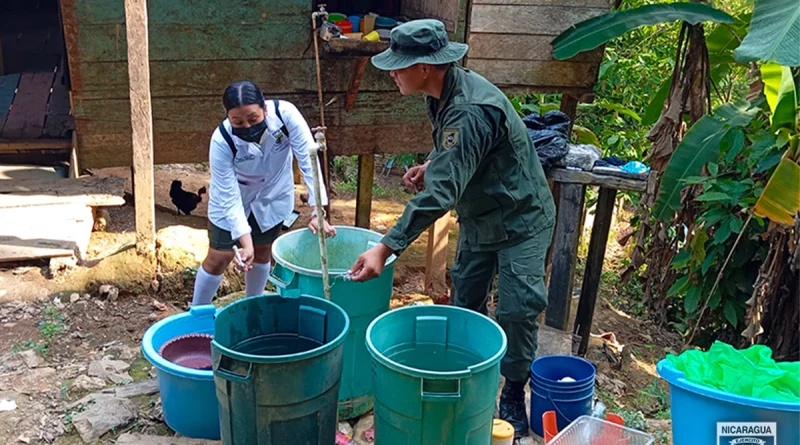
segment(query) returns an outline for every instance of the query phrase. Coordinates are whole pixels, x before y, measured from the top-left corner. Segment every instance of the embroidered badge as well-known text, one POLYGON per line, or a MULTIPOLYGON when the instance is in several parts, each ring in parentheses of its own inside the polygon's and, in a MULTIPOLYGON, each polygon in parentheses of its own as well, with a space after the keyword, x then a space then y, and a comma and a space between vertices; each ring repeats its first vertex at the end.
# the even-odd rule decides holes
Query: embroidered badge
POLYGON ((272 136, 275 138, 277 143, 280 144, 283 142, 284 136, 283 132, 280 130, 276 130, 278 131, 273 132, 272 136))
POLYGON ((444 149, 448 150, 453 148, 458 144, 459 136, 459 129, 455 128, 445 128, 443 131, 442 145, 444 149))

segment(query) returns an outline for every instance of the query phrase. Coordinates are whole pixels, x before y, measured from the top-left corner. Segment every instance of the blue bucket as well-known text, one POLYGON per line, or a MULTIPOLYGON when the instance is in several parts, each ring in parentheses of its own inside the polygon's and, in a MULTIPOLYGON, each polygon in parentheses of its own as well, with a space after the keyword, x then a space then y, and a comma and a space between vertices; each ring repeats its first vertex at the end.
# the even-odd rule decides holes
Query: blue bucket
POLYGON ((557 420, 558 429, 562 430, 579 417, 590 413, 594 394, 595 375, 596 371, 594 365, 582 358, 562 355, 540 357, 531 364, 531 378, 530 382, 531 394, 531 427, 539 436, 543 436, 542 415, 548 411, 555 411, 557 420), (564 377, 571 377, 575 382, 558 382, 564 377))
POLYGON ((800 445, 800 403, 772 401, 723 392, 715 388, 697 384, 686 380, 685 375, 666 360, 661 360, 656 367, 659 375, 670 384, 670 394, 673 441, 674 445, 717 444, 718 422, 733 423, 743 423, 764 422, 776 424, 776 445, 800 445))
POLYGON ((209 370, 198 370, 178 365, 163 358, 158 351, 165 343, 179 336, 190 334, 214 334, 214 320, 217 309, 212 305, 192 306, 189 311, 168 317, 151 326, 145 333, 142 340, 142 349, 144 356, 156 369, 165 422, 174 431, 190 438, 220 440, 219 414, 213 372, 209 370))

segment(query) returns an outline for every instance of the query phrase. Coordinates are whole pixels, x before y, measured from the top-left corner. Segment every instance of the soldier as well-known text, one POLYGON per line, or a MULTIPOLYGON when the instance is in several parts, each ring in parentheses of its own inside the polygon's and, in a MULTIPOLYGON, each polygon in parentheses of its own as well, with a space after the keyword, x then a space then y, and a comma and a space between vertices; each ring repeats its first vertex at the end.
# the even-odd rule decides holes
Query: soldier
POLYGON ((422 190, 408 203, 402 216, 377 246, 360 255, 350 272, 355 281, 363 281, 379 276, 389 255, 402 253, 425 229, 453 208, 459 216, 460 232, 456 261, 451 270, 452 286, 451 298, 455 305, 486 313, 487 297, 495 276, 499 273, 496 319, 508 337, 508 350, 501 364, 501 373, 505 378, 498 415, 512 424, 518 437, 528 435, 529 424, 524 401, 524 391, 537 345, 538 315, 546 308, 545 259, 554 227, 555 206, 541 165, 524 124, 507 97, 495 86, 479 75, 455 65, 467 54, 468 45, 449 41, 443 24, 436 20, 416 20, 399 26, 392 31, 390 49, 372 58, 373 66, 390 72, 403 96, 423 92, 433 127, 434 149, 424 164, 410 169, 403 179, 409 189, 422 190))

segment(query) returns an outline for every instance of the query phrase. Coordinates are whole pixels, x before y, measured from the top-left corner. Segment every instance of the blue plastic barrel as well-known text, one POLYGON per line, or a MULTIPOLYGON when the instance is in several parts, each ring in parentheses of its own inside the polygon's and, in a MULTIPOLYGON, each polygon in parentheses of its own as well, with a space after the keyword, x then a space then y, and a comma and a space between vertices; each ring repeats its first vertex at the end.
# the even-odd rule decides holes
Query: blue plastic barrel
POLYGON ((168 341, 180 336, 190 334, 214 334, 214 317, 217 309, 212 305, 192 306, 189 311, 168 317, 151 326, 145 333, 142 340, 143 356, 156 368, 165 422, 171 429, 190 438, 219 440, 220 435, 219 413, 212 370, 198 370, 178 365, 165 359, 158 354, 158 350, 168 341))
POLYGON ((531 394, 531 427, 539 436, 543 436, 542 415, 548 411, 555 411, 557 420, 558 430, 562 430, 579 417, 590 413, 592 408, 596 370, 593 364, 579 357, 560 355, 539 357, 531 364, 531 378, 530 382, 531 394), (571 377, 574 381, 559 381, 566 377, 571 377))
POLYGON ((657 366, 657 371, 670 385, 670 394, 673 441, 674 445, 717 444, 718 422, 733 423, 752 423, 757 422, 776 423, 776 445, 800 445, 800 403, 774 401, 766 400, 724 392, 712 387, 697 384, 686 380, 685 375, 666 360, 661 360, 657 366))

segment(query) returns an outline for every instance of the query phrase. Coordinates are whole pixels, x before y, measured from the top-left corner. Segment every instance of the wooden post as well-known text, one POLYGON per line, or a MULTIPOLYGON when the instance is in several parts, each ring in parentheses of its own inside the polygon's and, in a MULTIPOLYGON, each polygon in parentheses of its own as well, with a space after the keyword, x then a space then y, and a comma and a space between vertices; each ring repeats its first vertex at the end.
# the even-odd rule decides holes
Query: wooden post
POLYGON ((448 251, 450 212, 448 212, 434 223, 429 229, 428 234, 428 240, 426 260, 425 279, 425 292, 432 297, 437 297, 445 294, 447 290, 446 279, 446 271, 448 251))
POLYGON ((570 119, 569 129, 568 134, 568 139, 571 138, 572 130, 576 116, 577 112, 577 107, 579 102, 577 98, 565 93, 561 97, 560 111, 566 114, 570 119))
POLYGON ((374 167, 374 154, 358 155, 358 174, 357 185, 356 208, 356 217, 355 226, 370 229, 372 198, 374 175, 375 168, 374 167))
POLYGON ((77 133, 74 129, 72 132, 72 148, 70 154, 70 159, 69 178, 79 178, 80 174, 79 166, 77 156, 77 133))
POLYGON ((573 333, 580 336, 581 342, 578 351, 578 355, 584 355, 588 345, 604 259, 615 204, 616 190, 608 188, 600 187, 599 194, 586 263, 581 292, 573 333))
POLYGON ((561 183, 560 187, 558 211, 553 250, 553 257, 548 292, 549 303, 546 312, 546 325, 566 331, 570 312, 570 307, 572 295, 572 281, 575 266, 578 242, 580 238, 579 225, 584 203, 585 186, 581 184, 569 183, 561 183))
POLYGON ((361 57, 357 59, 355 66, 354 72, 350 80, 346 97, 345 110, 349 111, 353 109, 357 96, 369 58, 367 57, 361 57))
POLYGON ((154 204, 152 112, 150 88, 147 0, 125 0, 125 7, 127 38, 127 49, 130 93, 133 158, 133 188, 135 203, 136 247, 139 253, 148 256, 153 256, 155 252, 155 217, 154 204))

